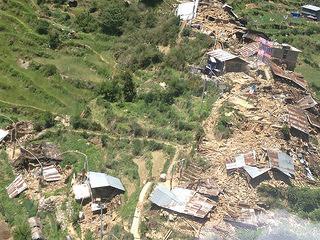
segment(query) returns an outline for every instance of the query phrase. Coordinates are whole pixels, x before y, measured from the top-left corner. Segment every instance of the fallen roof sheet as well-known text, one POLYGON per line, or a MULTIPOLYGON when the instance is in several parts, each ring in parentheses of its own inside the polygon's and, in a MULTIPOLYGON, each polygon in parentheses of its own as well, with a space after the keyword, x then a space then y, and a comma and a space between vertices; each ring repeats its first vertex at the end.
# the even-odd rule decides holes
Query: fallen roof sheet
POLYGON ((219 187, 213 179, 200 179, 202 180, 197 180, 187 183, 186 186, 187 189, 193 190, 203 195, 216 197, 221 193, 221 189, 219 187))
POLYGON ((43 176, 45 181, 49 182, 54 181, 58 181, 62 179, 62 177, 60 173, 59 173, 57 169, 54 165, 50 165, 50 166, 43 167, 43 176))
POLYGON ((272 69, 273 74, 279 77, 290 81, 293 82, 302 88, 306 90, 307 88, 307 84, 305 80, 297 74, 298 73, 283 70, 282 68, 273 63, 270 63, 271 71, 272 69))
POLYGON ((81 201, 79 200, 89 199, 91 197, 90 188, 87 182, 82 184, 77 184, 73 185, 72 189, 75 196, 75 199, 81 201))
POLYGON ((258 226, 258 220, 254 209, 252 209, 242 208, 239 216, 238 217, 234 217, 226 216, 224 218, 225 221, 229 222, 237 227, 246 228, 257 228, 258 226))
POLYGON ((108 175, 104 173, 92 172, 88 172, 88 177, 91 188, 110 187, 112 187, 120 190, 125 191, 124 187, 119 178, 118 178, 111 176, 108 175))
POLYGON ((294 165, 293 159, 287 154, 277 150, 269 149, 268 148, 267 153, 269 160, 269 167, 271 168, 275 168, 279 170, 289 177, 291 177, 295 174, 294 165))
POLYGON ((308 120, 306 116, 304 111, 296 107, 292 106, 288 106, 288 111, 289 117, 288 122, 290 126, 291 127, 296 129, 306 134, 309 134, 309 128, 308 120))
POLYGON ((25 181, 22 176, 23 175, 20 175, 15 178, 15 180, 7 187, 6 188, 7 192, 10 198, 14 198, 15 197, 28 188, 28 187, 25 181))
POLYGON ((318 104, 317 101, 314 100, 311 95, 308 95, 300 99, 297 103, 301 109, 309 109, 314 107, 318 104))
POLYGON ((256 165, 256 153, 253 149, 253 151, 248 152, 244 154, 241 154, 235 157, 235 162, 227 163, 226 166, 227 170, 229 170, 241 168, 248 165, 252 165, 252 166, 256 165))
POLYGON ((0 130, 0 143, 9 133, 9 131, 8 131, 1 129, 0 130))
POLYGON ((320 129, 320 119, 315 116, 315 115, 308 112, 307 115, 308 120, 311 125, 312 126, 317 128, 320 129))
POLYGON ((207 53, 210 57, 213 57, 218 60, 222 62, 223 62, 233 59, 238 58, 237 56, 230 53, 221 49, 217 49, 207 53))
POLYGON ((248 166, 244 166, 243 168, 248 174, 251 178, 252 179, 256 178, 262 175, 270 170, 270 168, 261 168, 261 169, 256 167, 248 166))
POLYGON ((176 11, 176 15, 180 17, 180 19, 185 20, 185 21, 194 19, 196 15, 197 3, 198 2, 186 2, 178 5, 178 7, 176 11))
POLYGON ((247 58, 254 55, 258 53, 259 48, 260 44, 259 42, 254 42, 250 43, 246 45, 239 50, 240 55, 245 58, 247 58))
POLYGON ((160 207, 184 214, 189 215, 200 218, 205 218, 212 208, 216 206, 215 202, 199 194, 192 190, 181 188, 173 188, 171 191, 167 188, 163 186, 158 185, 151 194, 150 201, 160 207))

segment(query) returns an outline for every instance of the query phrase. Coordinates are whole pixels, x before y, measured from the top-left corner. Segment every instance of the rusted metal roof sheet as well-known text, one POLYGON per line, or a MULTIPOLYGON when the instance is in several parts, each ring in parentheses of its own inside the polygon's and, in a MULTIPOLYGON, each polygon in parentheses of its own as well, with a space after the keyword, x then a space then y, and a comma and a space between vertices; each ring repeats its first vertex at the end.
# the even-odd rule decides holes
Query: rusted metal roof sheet
POLYGON ((309 109, 314 107, 318 104, 317 101, 314 100, 311 95, 308 95, 300 99, 297 103, 301 109, 309 109))
POLYGON ((267 152, 269 163, 270 168, 275 168, 279 170, 289 177, 291 177, 295 174, 294 165, 293 159, 287 154, 278 150, 268 149, 267 152))
POLYGON ((257 164, 256 161, 256 153, 253 149, 253 151, 245 153, 246 154, 241 154, 235 157, 235 162, 230 162, 226 164, 227 171, 228 170, 230 170, 244 167, 245 166, 254 166, 257 164))
POLYGON ((211 197, 216 197, 221 193, 221 189, 219 187, 213 179, 204 179, 200 180, 196 180, 190 183, 190 182, 185 185, 187 189, 193 190, 203 195, 211 197))
POLYGON ((238 226, 236 227, 251 228, 257 228, 258 226, 258 220, 254 209, 252 209, 242 208, 240 213, 238 217, 225 216, 224 219, 225 221, 229 222, 233 225, 238 226))
POLYGON ((251 43, 246 45, 239 50, 240 55, 245 58, 247 58, 256 54, 257 54, 257 53, 259 49, 260 43, 258 42, 253 42, 251 43))
POLYGON ((10 198, 14 198, 15 197, 28 188, 28 187, 25 181, 22 176, 23 175, 19 175, 8 187, 6 187, 7 192, 10 198))
POLYGON ((152 193, 150 198, 151 202, 155 204, 160 207, 184 214, 200 218, 205 218, 212 208, 216 206, 215 202, 199 194, 192 190, 181 188, 173 188, 171 191, 167 188, 163 186, 158 185, 152 193))
POLYGON ((297 73, 283 70, 282 68, 273 63, 270 63, 271 71, 272 69, 273 74, 279 77, 290 81, 293 82, 302 88, 306 90, 307 88, 307 84, 305 80, 300 76, 297 73))
POLYGON ((288 115, 289 113, 288 119, 288 123, 290 126, 291 127, 296 129, 306 134, 309 134, 309 128, 308 120, 306 116, 304 111, 300 109, 293 106, 288 106, 288 115))
POLYGON ((45 181, 50 182, 54 181, 58 181, 62 179, 62 177, 58 170, 57 169, 54 165, 49 165, 51 166, 43 167, 43 176, 45 181))
POLYGON ((320 129, 320 121, 319 117, 315 116, 315 115, 308 112, 307 115, 308 120, 311 125, 312 126, 317 128, 320 129))

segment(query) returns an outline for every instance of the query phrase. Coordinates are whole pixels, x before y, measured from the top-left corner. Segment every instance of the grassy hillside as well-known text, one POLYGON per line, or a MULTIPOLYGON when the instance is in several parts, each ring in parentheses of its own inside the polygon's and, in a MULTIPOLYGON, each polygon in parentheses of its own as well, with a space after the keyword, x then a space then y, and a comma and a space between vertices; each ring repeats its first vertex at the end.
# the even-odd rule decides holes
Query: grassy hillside
MULTIPOLYGON (((50 130, 35 142, 50 141, 58 144, 62 150, 78 150, 88 155, 90 169, 105 172, 120 177, 127 190, 122 208, 118 210, 123 221, 130 221, 144 180, 155 178, 162 172, 166 172, 172 160, 183 146, 191 149, 202 135, 201 121, 208 116, 212 103, 217 99, 217 90, 212 86, 207 86, 205 98, 203 98, 203 80, 188 73, 188 65, 200 62, 203 54, 215 42, 210 37, 187 30, 180 32, 180 22, 173 14, 173 1, 131 1, 131 5, 120 1, 79 1, 78 7, 70 8, 64 0, 6 0, 0 2, 0 92, 0 113, 16 120, 31 120, 36 124, 38 132, 50 126, 50 130), (51 122, 56 115, 63 116, 68 114, 71 118, 71 127, 64 127, 58 122, 51 122)), ((14 227, 15 239, 26 239, 30 233, 26 224, 27 217, 35 214, 36 202, 30 203, 24 194, 13 200, 9 199, 4 189, 15 176, 3 149, 0 160, 6 167, 1 170, 0 215, 14 227)), ((48 239, 64 239, 66 232, 60 230, 53 213, 39 213, 44 226, 44 233, 48 239)), ((75 172, 80 172, 84 161, 76 155, 68 154, 60 166, 72 165, 75 172)), ((60 196, 70 196, 69 188, 63 187, 53 194, 60 196)), ((120 238, 122 228, 117 225, 112 231, 120 238)), ((8 125, 9 121, 1 117, 1 127, 8 125)), ((75 222, 74 228, 79 232, 79 225, 75 222)))
MULTIPOLYGON (((288 43, 298 48, 302 51, 296 71, 302 73, 317 93, 317 96, 320 97, 320 60, 319 56, 320 46, 320 26, 319 22, 312 21, 301 18, 295 19, 291 17, 290 12, 301 11, 301 6, 307 3, 299 0, 297 1, 282 0, 274 1, 259 1, 251 0, 239 1, 229 0, 228 2, 233 6, 238 14, 246 20, 248 28, 264 32, 273 39, 281 43, 288 43)), ((308 1, 309 5, 313 3, 319 6, 319 1, 308 1)))

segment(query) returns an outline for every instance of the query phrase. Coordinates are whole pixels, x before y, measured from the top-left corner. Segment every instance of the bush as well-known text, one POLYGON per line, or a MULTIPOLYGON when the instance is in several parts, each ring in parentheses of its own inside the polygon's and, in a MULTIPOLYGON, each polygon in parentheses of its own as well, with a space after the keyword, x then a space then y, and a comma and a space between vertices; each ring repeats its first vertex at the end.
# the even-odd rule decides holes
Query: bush
POLYGON ((126 72, 121 76, 123 83, 123 87, 122 91, 123 91, 124 100, 127 102, 132 102, 136 96, 136 88, 133 79, 132 74, 128 72, 126 72))
POLYGON ((36 32, 43 35, 48 34, 49 28, 49 24, 48 22, 43 20, 39 20, 36 28, 36 32))
POLYGON ((121 88, 118 81, 114 80, 105 80, 101 85, 99 90, 99 94, 102 95, 105 100, 111 102, 115 102, 121 99, 121 88))
POLYGON ((109 0, 107 7, 106 7, 101 11, 103 12, 102 17, 102 21, 101 28, 103 33, 111 35, 120 35, 122 32, 121 26, 122 27, 126 19, 126 9, 124 3, 117 0, 110 2, 109 0))
POLYGON ((44 65, 41 67, 40 68, 43 73, 46 77, 52 76, 56 74, 57 74, 58 70, 56 66, 52 64, 48 64, 44 65))
POLYGON ((49 35, 49 46, 51 49, 55 49, 58 48, 61 43, 60 38, 58 32, 54 31, 52 32, 50 32, 49 35))
POLYGON ((15 227, 13 231, 13 235, 15 240, 22 240, 31 239, 31 231, 28 222, 23 218, 18 216, 15 221, 14 227, 15 225, 15 227))
POLYGON ((40 131, 47 128, 53 127, 55 123, 54 117, 52 113, 48 112, 44 112, 37 116, 35 120, 35 129, 38 131, 40 131))
POLYGON ((94 17, 91 16, 89 12, 84 12, 76 16, 75 23, 81 31, 88 33, 90 32, 94 32, 97 28, 97 23, 94 17))

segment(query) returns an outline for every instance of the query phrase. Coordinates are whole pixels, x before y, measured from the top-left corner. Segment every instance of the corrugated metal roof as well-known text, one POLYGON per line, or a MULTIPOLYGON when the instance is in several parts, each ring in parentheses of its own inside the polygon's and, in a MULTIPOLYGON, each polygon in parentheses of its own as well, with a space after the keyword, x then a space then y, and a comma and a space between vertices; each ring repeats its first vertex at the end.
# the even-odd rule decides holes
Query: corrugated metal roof
POLYGON ((308 95, 300 99, 297 103, 301 109, 309 109, 314 107, 318 104, 317 101, 314 100, 311 95, 308 95))
POLYGON ((249 228, 257 228, 258 226, 258 219, 257 217, 254 209, 246 208, 241 208, 241 210, 240 214, 236 217, 224 216, 224 220, 231 223, 232 224, 240 227, 249 228))
POLYGON ((266 151, 269 159, 269 164, 270 168, 275 168, 279 170, 288 176, 291 177, 295 174, 294 165, 293 159, 287 154, 283 152, 276 150, 270 149, 266 151))
POLYGON ((50 166, 43 167, 43 176, 45 181, 49 182, 53 181, 57 181, 61 180, 62 176, 61 175, 58 171, 56 167, 54 165, 50 165, 50 166))
POLYGON ((10 198, 14 198, 15 197, 28 188, 28 187, 25 181, 22 176, 23 175, 19 175, 8 187, 6 187, 7 192, 10 198))
POLYGON ((302 88, 306 90, 307 88, 307 84, 305 80, 297 74, 296 73, 283 70, 282 68, 273 63, 269 63, 272 71, 274 75, 279 76, 277 77, 283 78, 285 79, 293 82, 302 88))
POLYGON ((243 168, 249 175, 249 176, 253 179, 262 175, 270 170, 270 168, 263 168, 261 169, 256 167, 248 166, 244 166, 243 168))
POLYGON ((307 119, 308 117, 309 122, 311 125, 312 126, 317 128, 320 129, 320 119, 316 116, 315 115, 308 112, 307 115, 307 119))
POLYGON ((241 154, 235 157, 235 162, 227 163, 226 166, 227 170, 230 170, 239 168, 243 167, 247 165, 251 165, 252 166, 256 165, 256 153, 253 149, 253 151, 248 152, 244 154, 241 154))
POLYGON ((1 129, 0 130, 0 143, 9 133, 9 131, 8 131, 1 129))
POLYGON ((111 176, 108 175, 104 173, 92 172, 88 172, 88 177, 91 188, 110 187, 112 187, 120 190, 125 191, 124 187, 119 178, 118 178, 111 176))
POLYGON ((222 62, 223 62, 233 59, 238 58, 237 56, 230 53, 221 49, 217 49, 207 53, 210 57, 213 57, 222 62))
POLYGON ((320 7, 319 7, 312 5, 305 5, 301 7, 303 8, 314 11, 320 11, 320 7))
POLYGON ((204 197, 192 190, 181 188, 175 188, 170 191, 169 189, 163 186, 158 185, 151 194, 150 201, 160 207, 174 211, 180 213, 190 215, 195 217, 204 218, 211 210, 216 204, 215 202, 205 197, 204 197))
POLYGON ((245 58, 247 58, 254 55, 255 53, 256 55, 259 49, 260 43, 258 42, 253 42, 251 43, 250 43, 246 45, 239 50, 240 55, 245 58))
POLYGON ((288 110, 289 116, 288 122, 290 126, 291 127, 296 129, 304 133, 309 134, 309 128, 308 120, 306 116, 304 111, 300 109, 293 106, 288 106, 288 110))

